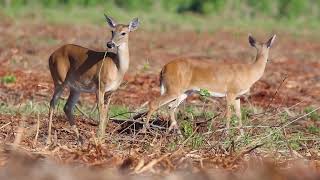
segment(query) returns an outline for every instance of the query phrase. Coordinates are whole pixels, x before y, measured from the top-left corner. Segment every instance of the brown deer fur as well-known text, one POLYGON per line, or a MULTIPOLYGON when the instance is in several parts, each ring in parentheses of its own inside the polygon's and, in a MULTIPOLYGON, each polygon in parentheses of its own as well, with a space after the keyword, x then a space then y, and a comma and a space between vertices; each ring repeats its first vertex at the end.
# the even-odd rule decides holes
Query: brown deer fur
POLYGON ((228 130, 230 126, 231 110, 232 105, 235 108, 236 114, 239 119, 239 126, 242 126, 240 107, 240 99, 237 97, 246 93, 254 83, 260 79, 264 72, 269 54, 269 50, 276 36, 274 35, 265 43, 259 43, 251 36, 249 36, 249 42, 251 46, 256 48, 257 52, 256 59, 253 63, 249 64, 233 63, 225 63, 215 62, 211 60, 203 60, 188 58, 182 58, 174 60, 165 65, 162 70, 160 76, 161 92, 161 96, 155 100, 149 103, 149 110, 147 116, 145 128, 149 126, 149 121, 153 112, 161 106, 170 102, 169 106, 170 108, 171 124, 168 131, 175 129, 179 130, 175 117, 175 111, 179 105, 187 96, 193 92, 197 92, 201 89, 206 89, 215 97, 226 97, 227 103, 227 124, 226 126, 228 130))
POLYGON ((70 93, 66 104, 64 110, 70 124, 74 129, 79 141, 80 139, 80 135, 73 119, 73 109, 78 101, 81 92, 96 93, 99 112, 99 128, 98 137, 103 138, 105 133, 107 112, 110 99, 108 95, 108 101, 106 105, 104 103, 104 98, 105 92, 111 92, 116 90, 121 83, 125 74, 129 67, 129 51, 128 47, 129 33, 137 29, 139 24, 137 17, 131 21, 129 25, 117 24, 111 18, 106 16, 106 19, 112 31, 112 39, 106 44, 110 48, 117 47, 117 53, 107 52, 104 60, 105 52, 100 52, 79 46, 70 44, 65 45, 53 52, 49 59, 49 66, 54 85, 54 93, 50 104, 48 138, 48 143, 51 143, 51 131, 53 111, 59 98, 66 87, 69 87, 70 93), (99 74, 100 76, 100 85, 99 82, 99 74))

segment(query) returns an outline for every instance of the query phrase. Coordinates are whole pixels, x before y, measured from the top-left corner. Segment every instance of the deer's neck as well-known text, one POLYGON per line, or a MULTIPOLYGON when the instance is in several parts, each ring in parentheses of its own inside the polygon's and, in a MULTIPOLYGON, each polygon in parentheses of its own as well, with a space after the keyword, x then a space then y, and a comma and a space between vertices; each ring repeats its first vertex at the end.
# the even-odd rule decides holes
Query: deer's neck
POLYGON ((258 79, 260 79, 264 72, 268 58, 268 53, 264 53, 260 54, 258 53, 256 57, 256 59, 254 63, 253 64, 253 68, 254 72, 256 75, 258 79))
POLYGON ((130 59, 129 58, 129 51, 128 44, 126 43, 121 45, 120 45, 117 50, 118 57, 119 59, 119 63, 120 67, 119 68, 119 72, 123 74, 128 70, 129 66, 130 59))

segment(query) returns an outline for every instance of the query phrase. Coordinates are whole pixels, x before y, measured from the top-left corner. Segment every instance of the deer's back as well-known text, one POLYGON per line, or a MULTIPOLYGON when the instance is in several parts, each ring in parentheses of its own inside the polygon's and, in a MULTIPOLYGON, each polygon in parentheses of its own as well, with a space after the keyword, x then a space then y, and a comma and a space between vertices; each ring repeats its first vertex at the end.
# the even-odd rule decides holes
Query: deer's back
POLYGON ((165 65, 162 71, 162 78, 165 85, 167 89, 171 89, 181 92, 192 89, 207 89, 219 93, 224 93, 228 91, 233 91, 237 93, 247 90, 256 81, 252 73, 251 68, 252 64, 230 63, 216 62, 212 60, 202 59, 177 59, 172 61, 165 65))
MULTIPOLYGON (((93 85, 97 79, 97 76, 100 69, 105 52, 101 52, 92 50, 87 48, 72 44, 68 44, 61 47, 54 52, 52 54, 49 59, 49 66, 53 80, 57 83, 61 84, 67 79, 74 84, 78 84, 79 86, 88 87, 93 85)), ((117 68, 118 59, 115 53, 108 52, 106 56, 105 63, 101 72, 102 81, 106 81, 107 75, 105 74, 111 74, 115 72, 117 68)))

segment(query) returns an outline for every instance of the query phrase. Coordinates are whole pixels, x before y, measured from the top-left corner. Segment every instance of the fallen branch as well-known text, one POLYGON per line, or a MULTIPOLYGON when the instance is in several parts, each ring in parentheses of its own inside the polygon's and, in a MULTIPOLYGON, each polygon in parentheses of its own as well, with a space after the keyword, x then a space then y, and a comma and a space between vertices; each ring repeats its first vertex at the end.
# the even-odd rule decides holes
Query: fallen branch
POLYGON ((9 122, 0 127, 0 130, 11 124, 13 122, 9 122))

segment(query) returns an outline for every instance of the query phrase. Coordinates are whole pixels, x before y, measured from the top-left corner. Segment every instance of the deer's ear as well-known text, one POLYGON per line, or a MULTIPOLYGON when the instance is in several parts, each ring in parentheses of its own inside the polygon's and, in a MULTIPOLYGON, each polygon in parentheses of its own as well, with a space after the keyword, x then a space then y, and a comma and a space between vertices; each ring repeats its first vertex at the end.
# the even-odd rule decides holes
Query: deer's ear
POLYGON ((252 47, 256 47, 256 41, 250 33, 248 37, 249 43, 252 47))
POLYGON ((139 24, 139 19, 138 18, 134 18, 129 24, 129 30, 130 32, 134 31, 138 28, 139 24))
POLYGON ((273 35, 266 43, 267 47, 270 48, 274 42, 274 41, 276 37, 276 35, 273 35))
POLYGON ((117 23, 110 17, 108 17, 105 13, 104 15, 108 24, 110 28, 114 29, 116 27, 117 23))

